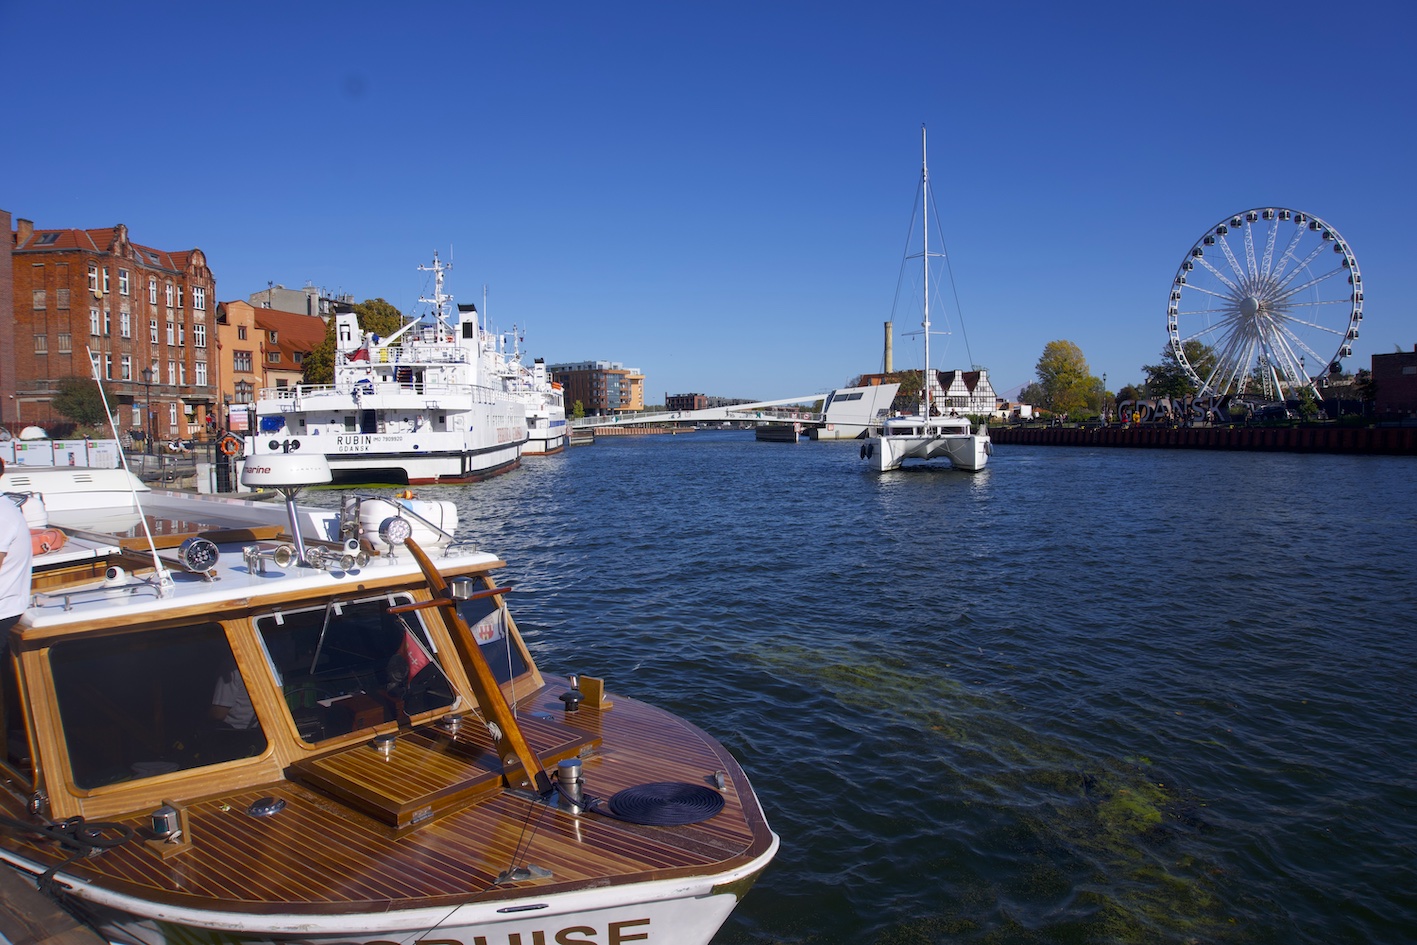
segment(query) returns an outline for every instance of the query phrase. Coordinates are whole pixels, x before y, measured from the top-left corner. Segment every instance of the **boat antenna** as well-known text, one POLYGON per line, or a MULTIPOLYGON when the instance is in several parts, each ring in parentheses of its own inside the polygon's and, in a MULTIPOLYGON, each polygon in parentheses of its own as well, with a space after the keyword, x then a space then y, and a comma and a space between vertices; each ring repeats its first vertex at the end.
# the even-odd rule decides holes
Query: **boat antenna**
MULTIPOLYGON (((135 485, 135 479, 128 465, 125 451, 121 448, 121 439, 117 431, 115 418, 109 407, 106 394, 98 372, 98 362, 91 348, 86 347, 89 359, 92 377, 98 389, 102 405, 111 431, 119 447, 118 451, 121 467, 128 475, 128 485, 154 563, 159 598, 163 596, 173 583, 170 573, 163 564, 156 548, 146 515, 143 511, 135 485)), ((150 403, 145 403, 144 408, 145 412, 151 409, 150 403)))

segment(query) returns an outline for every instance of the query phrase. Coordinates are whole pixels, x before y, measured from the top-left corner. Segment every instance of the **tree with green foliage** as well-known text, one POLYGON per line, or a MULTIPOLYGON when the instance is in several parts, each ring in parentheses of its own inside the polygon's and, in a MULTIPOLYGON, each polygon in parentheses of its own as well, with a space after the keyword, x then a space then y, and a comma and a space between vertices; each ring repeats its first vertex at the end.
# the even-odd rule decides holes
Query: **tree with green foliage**
POLYGON ((1047 344, 1036 365, 1038 380, 1043 396, 1042 406, 1054 413, 1077 413, 1096 403, 1096 393, 1101 384, 1100 380, 1092 375, 1082 351, 1075 343, 1065 340, 1056 340, 1047 344))
POLYGON ((585 418, 585 408, 583 402, 579 399, 573 402, 571 410, 571 419, 577 420, 585 418))
POLYGON ((98 383, 93 378, 76 376, 59 379, 54 385, 56 392, 51 401, 51 405, 56 412, 82 426, 103 428, 109 425, 108 417, 98 383))
MULTIPOLYGON (((358 316, 359 326, 362 331, 375 333, 384 337, 394 334, 403 324, 403 317, 400 311, 381 297, 353 305, 353 310, 358 316)), ((325 339, 305 358, 302 379, 305 384, 322 385, 333 383, 336 346, 335 331, 335 321, 332 317, 328 323, 325 339)))
MULTIPOLYGON (((1146 386, 1150 396, 1180 399, 1199 392, 1199 386, 1185 369, 1172 346, 1168 344, 1162 350, 1160 364, 1142 366, 1147 376, 1146 386)), ((1181 343, 1185 358, 1197 375, 1203 378, 1209 377, 1217 362, 1216 353, 1211 347, 1197 340, 1189 340, 1181 343)))

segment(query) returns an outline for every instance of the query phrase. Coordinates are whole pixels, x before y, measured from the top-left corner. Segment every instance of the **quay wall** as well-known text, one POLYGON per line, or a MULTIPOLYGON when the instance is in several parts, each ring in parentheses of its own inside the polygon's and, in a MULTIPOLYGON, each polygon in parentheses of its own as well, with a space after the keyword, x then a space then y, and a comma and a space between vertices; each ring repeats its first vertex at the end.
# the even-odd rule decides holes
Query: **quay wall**
POLYGON ((624 425, 617 425, 597 426, 593 428, 595 437, 625 435, 650 435, 673 434, 691 432, 695 429, 691 426, 687 427, 671 425, 639 425, 628 424, 624 425))
POLYGON ((989 434, 994 443, 1004 445, 1095 446, 1165 449, 1191 449, 1417 455, 1417 427, 1250 427, 1236 426, 1194 427, 1136 426, 1104 427, 990 427, 989 434))

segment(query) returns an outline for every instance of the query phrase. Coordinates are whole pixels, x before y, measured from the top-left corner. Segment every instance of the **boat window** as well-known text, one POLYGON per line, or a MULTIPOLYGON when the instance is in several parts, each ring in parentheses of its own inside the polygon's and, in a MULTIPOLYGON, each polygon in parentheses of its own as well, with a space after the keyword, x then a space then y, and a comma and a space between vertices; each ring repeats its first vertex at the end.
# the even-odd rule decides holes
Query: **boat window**
POLYGON ((499 684, 505 683, 529 671, 529 667, 520 647, 515 643, 511 634, 507 632, 506 610, 489 597, 465 601, 459 604, 459 612, 468 625, 479 645, 479 649, 491 668, 499 684))
POLYGON ((316 743, 412 715, 452 706, 457 695, 443 673, 418 613, 389 614, 390 605, 413 602, 407 594, 355 601, 332 602, 328 607, 260 616, 255 624, 281 685, 288 709, 304 742, 316 743))
POLYGON ((252 708, 246 685, 221 625, 210 623, 55 643, 48 655, 75 786, 84 789, 229 761, 262 753, 267 741, 252 708))

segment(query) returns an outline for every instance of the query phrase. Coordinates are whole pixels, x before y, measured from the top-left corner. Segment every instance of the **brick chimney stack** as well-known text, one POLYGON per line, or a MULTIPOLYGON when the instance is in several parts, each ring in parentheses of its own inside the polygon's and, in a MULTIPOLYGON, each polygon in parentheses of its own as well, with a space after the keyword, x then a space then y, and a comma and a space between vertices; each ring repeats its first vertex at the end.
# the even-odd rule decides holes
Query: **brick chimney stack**
POLYGON ((33 221, 21 218, 17 218, 16 223, 17 229, 15 239, 15 245, 24 245, 32 235, 34 230, 33 221))

